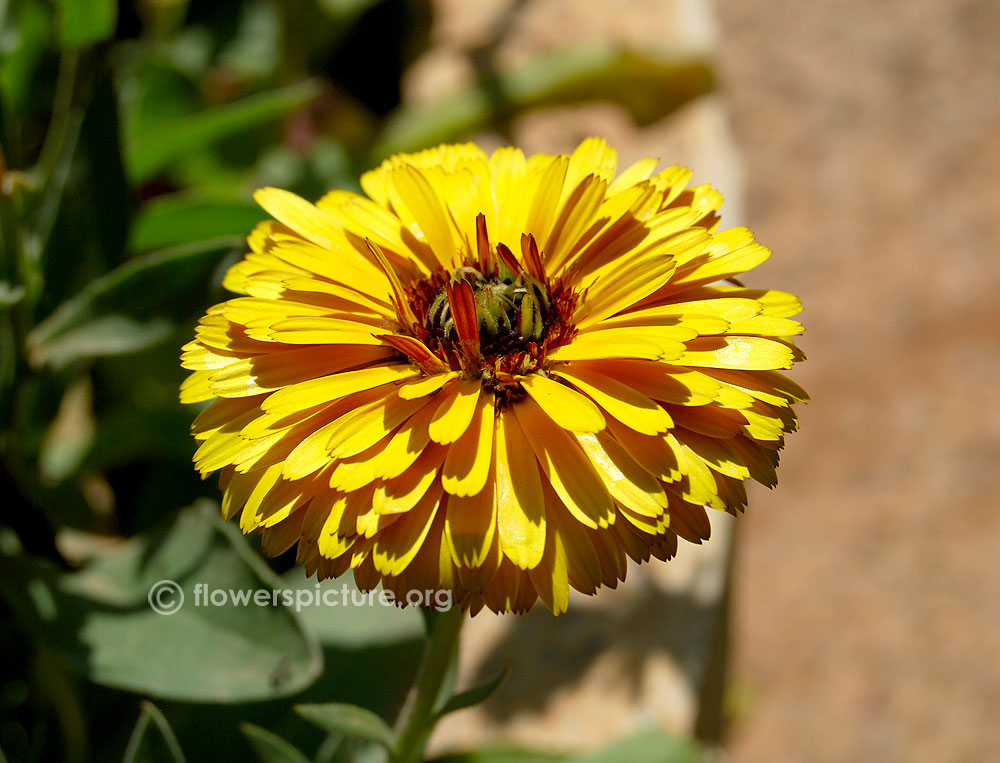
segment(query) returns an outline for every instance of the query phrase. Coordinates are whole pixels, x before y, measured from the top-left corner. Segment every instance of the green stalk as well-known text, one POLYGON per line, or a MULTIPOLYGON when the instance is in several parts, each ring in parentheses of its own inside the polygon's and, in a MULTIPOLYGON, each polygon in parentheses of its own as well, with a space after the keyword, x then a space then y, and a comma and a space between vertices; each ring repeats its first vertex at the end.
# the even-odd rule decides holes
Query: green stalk
POLYGON ((458 606, 435 614, 430 617, 427 647, 415 688, 401 717, 398 733, 394 763, 417 763, 423 759, 423 751, 437 721, 442 691, 457 656, 461 629, 465 615, 458 606))

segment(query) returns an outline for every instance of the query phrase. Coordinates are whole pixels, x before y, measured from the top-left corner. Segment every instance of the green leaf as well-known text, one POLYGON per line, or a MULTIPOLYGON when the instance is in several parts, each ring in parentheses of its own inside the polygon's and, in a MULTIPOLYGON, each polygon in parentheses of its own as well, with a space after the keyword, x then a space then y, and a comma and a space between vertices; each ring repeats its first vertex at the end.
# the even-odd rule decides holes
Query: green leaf
POLYGON ((179 514, 170 527, 120 543, 116 549, 93 556, 79 572, 59 572, 43 567, 27 556, 0 557, 0 575, 8 582, 2 593, 35 639, 63 656, 95 683, 173 700, 193 702, 247 702, 291 695, 310 685, 323 670, 318 644, 301 626, 294 612, 270 588, 271 573, 233 527, 222 524, 216 504, 202 501, 179 514), (244 604, 233 604, 229 592, 248 592, 244 604), (251 597, 258 595, 269 603, 257 607, 251 597))
POLYGON ((51 10, 43 3, 13 3, 7 0, 4 14, 0 15, 0 85, 5 103, 3 146, 10 166, 22 166, 18 160, 24 158, 10 155, 20 150, 19 141, 13 140, 15 131, 12 129, 16 113, 24 111, 37 93, 37 68, 48 52, 53 31, 51 27, 51 10))
POLYGON ((155 726, 160 733, 161 740, 159 744, 166 747, 165 751, 172 763, 185 763, 185 758, 177 738, 166 719, 158 708, 149 701, 140 702, 141 711, 140 716, 129 739, 123 759, 123 763, 137 763, 159 758, 153 752, 159 748, 157 744, 148 732, 150 728, 155 726))
POLYGON ((60 482, 76 472, 91 446, 96 428, 93 412, 92 389, 89 377, 81 375, 68 386, 60 404, 58 413, 46 432, 39 453, 39 472, 47 481, 60 482))
POLYGON ((240 730, 248 740, 256 753, 260 763, 310 763, 309 759, 293 745, 278 735, 261 727, 248 723, 241 723, 240 730))
POLYGON ((19 285, 13 285, 7 281, 0 281, 0 307, 8 307, 16 304, 22 300, 25 294, 25 290, 23 286, 19 285))
POLYGON ((58 37, 62 47, 80 47, 95 44, 110 38, 114 34, 117 21, 117 4, 115 0, 55 0, 58 11, 58 37))
POLYGON ((294 709, 302 717, 328 731, 339 733, 346 736, 376 743, 391 751, 394 743, 393 732, 383 719, 371 711, 355 705, 343 703, 330 703, 328 704, 296 705, 294 709))
POLYGON ((34 366, 48 366, 59 371, 77 360, 128 354, 149 348, 165 340, 173 331, 173 323, 164 319, 154 319, 150 321, 139 321, 120 315, 106 315, 69 330, 52 341, 35 348, 31 358, 34 366))
POLYGON ((184 194, 172 194, 154 199, 141 210, 130 231, 129 248, 134 251, 145 251, 179 245, 188 242, 227 236, 247 236, 255 225, 268 216, 257 205, 241 201, 228 199, 210 199, 184 194))
POLYGON ((160 124, 134 137, 127 149, 128 166, 131 177, 138 182, 146 180, 168 166, 171 162, 189 152, 272 121, 303 106, 316 97, 319 91, 318 85, 310 80, 280 89, 248 96, 238 101, 210 108, 160 124))
POLYGON ((422 107, 402 110, 391 115, 373 150, 372 164, 396 152, 414 150, 464 137, 486 127, 496 120, 507 119, 517 113, 537 108, 603 100, 617 103, 628 109, 637 123, 644 126, 664 117, 694 98, 710 91, 714 83, 714 75, 708 60, 699 56, 650 56, 623 49, 606 47, 589 47, 557 51, 513 72, 500 72, 494 80, 480 83, 469 90, 422 107))
POLYGON ((703 759, 696 746, 691 743, 656 729, 644 730, 617 742, 597 753, 573 758, 571 763, 619 763, 624 760, 633 763, 700 763, 703 759))
POLYGON ((490 680, 452 696, 444 705, 438 713, 438 717, 467 708, 485 701, 497 691, 510 672, 510 663, 508 662, 497 676, 490 680))
POLYGON ((130 308, 139 311, 148 310, 151 305, 174 298, 194 279, 201 275, 204 266, 214 264, 220 252, 242 245, 240 239, 227 237, 207 240, 150 253, 133 259, 89 283, 79 292, 62 304, 30 333, 27 341, 32 353, 40 353, 44 358, 46 351, 42 346, 98 315, 115 309, 130 308))
MULTIPOLYGON (((333 599, 338 605, 332 613, 328 607, 304 607, 300 614, 306 625, 324 645, 350 650, 395 644, 406 641, 424 641, 424 631, 419 611, 413 607, 401 609, 393 605, 382 606, 379 599, 380 589, 367 593, 360 591, 350 576, 325 582, 326 590, 335 587, 337 596, 333 599)), ((295 567, 283 576, 283 585, 291 589, 314 589, 316 581, 306 577, 301 567, 295 567)))
POLYGON ((319 0, 318 4, 321 10, 322 10, 340 23, 347 23, 357 17, 364 11, 375 5, 378 0, 319 0))
POLYGON ((434 759, 434 763, 623 763, 700 763, 703 759, 695 745, 656 729, 641 731, 616 742, 596 753, 578 755, 549 753, 514 747, 504 747, 470 751, 451 754, 434 759))
MULTIPOLYGON (((486 749, 449 754, 433 759, 433 763, 568 763, 568 758, 564 755, 543 752, 510 746, 486 749)), ((622 760, 620 763, 631 763, 622 760)))

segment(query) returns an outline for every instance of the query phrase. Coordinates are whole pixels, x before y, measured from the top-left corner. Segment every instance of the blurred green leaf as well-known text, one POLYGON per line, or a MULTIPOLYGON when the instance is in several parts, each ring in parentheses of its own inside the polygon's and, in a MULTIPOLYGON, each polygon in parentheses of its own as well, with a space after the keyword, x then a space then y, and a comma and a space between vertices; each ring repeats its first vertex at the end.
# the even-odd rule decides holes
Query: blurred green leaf
POLYGON ((110 38, 114 33, 117 20, 117 0, 54 0, 58 10, 57 18, 59 42, 64 47, 80 47, 95 44, 110 38))
POLYGON ((294 709, 302 717, 328 731, 338 733, 349 737, 373 742, 389 750, 393 750, 394 740, 393 732, 383 719, 371 711, 355 705, 343 703, 330 703, 326 704, 296 705, 294 709))
POLYGON ((185 758, 177 738, 163 714, 149 701, 140 702, 141 711, 140 716, 129 739, 123 759, 123 763, 144 763, 162 759, 172 761, 172 763, 185 763, 185 758), (159 742, 155 741, 149 730, 155 726, 159 732, 159 742))
POLYGON ((134 258, 101 277, 92 281, 79 292, 62 304, 28 335, 28 344, 33 355, 44 357, 47 351, 43 346, 100 314, 115 310, 131 309, 140 312, 148 312, 162 301, 174 298, 193 280, 204 274, 203 267, 215 263, 220 252, 242 245, 242 239, 225 237, 202 241, 150 253, 134 258))
MULTIPOLYGON (((162 465, 167 460, 185 465, 189 464, 196 445, 190 436, 191 411, 161 406, 139 408, 136 404, 125 401, 102 415, 91 447, 82 466, 93 471, 104 472, 138 460, 154 461, 162 465)), ((172 397, 176 400, 176 389, 172 397)))
POLYGON ((39 457, 39 471, 47 479, 56 482, 66 479, 76 471, 90 448, 96 429, 93 413, 92 388, 89 377, 81 376, 68 386, 60 404, 59 409, 42 442, 39 457))
POLYGON ((53 340, 34 348, 31 360, 35 366, 47 366, 59 370, 76 361, 92 358, 128 354, 151 347, 165 340, 172 333, 174 326, 166 319, 156 319, 145 321, 138 321, 125 316, 112 314, 103 316, 70 329, 53 340))
POLYGON ((156 198, 144 207, 137 217, 130 232, 129 245, 133 251, 144 251, 178 245, 183 243, 225 236, 247 236, 255 225, 268 216, 257 205, 237 200, 214 199, 185 194, 173 194, 156 198))
POLYGON ((326 13, 339 22, 346 22, 354 19, 364 11, 373 6, 381 0, 318 0, 319 7, 326 13))
POLYGON ((183 154, 272 121, 307 104, 319 93, 316 82, 307 81, 280 89, 248 96, 238 101, 214 107, 164 123, 134 136, 127 150, 129 172, 132 178, 140 182, 153 176, 183 154))
POLYGON ((281 31, 281 22, 276 4, 260 0, 253 0, 243 3, 240 9, 240 18, 235 36, 219 54, 219 63, 227 69, 247 80, 262 80, 276 71, 281 55, 280 37, 281 31))
POLYGON ((616 742, 596 753, 579 755, 573 754, 555 754, 510 747, 479 750, 446 755, 434 759, 434 763, 623 763, 700 763, 704 759, 696 746, 660 730, 648 729, 636 733, 616 742))
POLYGON ((536 751, 523 748, 511 747, 493 748, 449 754, 433 759, 433 763, 568 763, 569 759, 564 755, 536 751))
POLYGON ((258 757, 260 763, 310 763, 309 759, 293 745, 278 735, 261 727, 248 723, 242 723, 239 728, 250 743, 258 757))
POLYGON ((500 673, 494 678, 450 697, 438 713, 438 717, 470 707, 485 701, 497 691, 510 672, 509 662, 500 673))
MULTIPOLYGON (((320 585, 335 589, 340 596, 333 599, 339 606, 333 611, 326 607, 307 607, 302 610, 301 615, 308 628, 327 646, 351 649, 398 643, 409 640, 424 641, 424 630, 422 620, 418 610, 413 607, 402 609, 392 605, 382 606, 379 602, 378 594, 381 589, 370 593, 360 592, 350 575, 328 581, 320 585)), ((316 582, 305 577, 302 567, 295 567, 283 576, 283 585, 291 589, 314 589, 316 582)))
POLYGON ((603 100, 620 104, 628 110, 639 125, 649 124, 671 113, 694 98, 710 91, 715 83, 710 61, 700 56, 653 56, 617 48, 589 47, 557 51, 512 72, 499 72, 495 78, 449 98, 420 107, 398 111, 387 120, 384 130, 373 149, 372 164, 396 152, 415 150, 464 137, 485 128, 497 118, 505 119, 517 113, 537 108, 603 100))
MULTIPOLYGON (((37 87, 35 76, 37 66, 45 53, 52 33, 50 25, 51 11, 42 2, 23 2, 9 5, 2 19, 3 23, 0 27, 0 86, 15 109, 24 109, 34 94, 33 87, 37 87)), ((4 148, 9 154, 14 147, 5 142, 4 148)), ((13 116, 5 115, 7 121, 13 116)))
POLYGON ((634 763, 700 763, 702 757, 697 747, 693 744, 660 730, 649 729, 644 730, 617 742, 597 753, 573 758, 571 763, 620 763, 625 760, 634 763))
POLYGON ((79 572, 61 573, 39 566, 26 557, 0 557, 5 584, 3 594, 41 642, 68 659, 95 683, 171 699, 193 702, 243 702, 288 696, 311 684, 322 671, 322 657, 316 642, 301 626, 293 611, 283 606, 255 606, 253 597, 245 604, 213 604, 207 592, 256 591, 270 603, 274 601, 268 569, 246 545, 237 530, 220 522, 217 504, 205 500, 182 512, 166 530, 137 537, 92 557, 79 572), (172 614, 157 614, 152 604, 165 608, 180 605, 172 614), (176 581, 177 590, 162 581, 176 581))
POLYGON ((25 291, 24 287, 20 285, 15 286, 6 281, 0 281, 0 307, 8 307, 18 303, 24 297, 25 291))

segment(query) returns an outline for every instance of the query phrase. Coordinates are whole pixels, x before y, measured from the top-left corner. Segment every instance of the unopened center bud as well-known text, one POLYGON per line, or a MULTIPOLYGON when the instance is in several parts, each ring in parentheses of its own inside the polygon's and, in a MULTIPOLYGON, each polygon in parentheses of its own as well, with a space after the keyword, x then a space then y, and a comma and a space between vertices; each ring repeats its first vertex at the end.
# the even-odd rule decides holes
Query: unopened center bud
MULTIPOLYGON (((544 335, 546 321, 550 308, 549 297, 545 285, 523 271, 515 276, 506 268, 501 268, 501 273, 485 275, 475 268, 467 266, 452 271, 451 280, 453 284, 466 280, 472 285, 480 336, 484 345, 493 339, 514 339, 523 342, 539 342, 544 335)), ((426 328, 431 331, 439 330, 445 339, 456 340, 457 336, 445 287, 441 288, 432 303, 426 317, 426 328)))

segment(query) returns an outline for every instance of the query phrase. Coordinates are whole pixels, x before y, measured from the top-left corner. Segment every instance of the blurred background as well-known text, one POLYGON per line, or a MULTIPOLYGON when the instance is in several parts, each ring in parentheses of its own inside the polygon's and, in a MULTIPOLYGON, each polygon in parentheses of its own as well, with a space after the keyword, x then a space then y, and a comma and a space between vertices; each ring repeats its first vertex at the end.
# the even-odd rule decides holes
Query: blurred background
MULTIPOLYGON (((472 136, 488 147, 513 140, 528 151, 567 151, 588 134, 606 135, 625 163, 648 154, 683 163, 727 193, 723 223, 748 224, 776 255, 745 280, 802 296, 808 361, 793 374, 813 396, 784 455, 777 491, 756 490, 736 532, 725 679, 700 652, 696 682, 723 686, 711 728, 690 708, 663 721, 674 733, 698 736, 733 761, 990 760, 1000 752, 994 708, 1000 703, 1000 535, 995 474, 1000 454, 1000 409, 990 398, 999 374, 1000 284, 1000 5, 990 0, 685 1, 457 0, 55 0, 0 0, 0 271, 2 454, 0 748, 12 760, 170 760, 174 736, 191 761, 276 756, 275 732, 323 761, 363 754, 293 716, 292 702, 351 700, 392 718, 420 656, 421 625, 416 613, 357 609, 339 618, 265 610, 191 610, 163 619, 145 605, 149 585, 165 577, 259 587, 308 586, 286 557, 266 565, 234 527, 219 525, 214 482, 200 483, 191 466, 190 411, 176 403, 178 349, 205 307, 226 297, 217 285, 260 213, 248 199, 253 188, 271 183, 315 199, 330 187, 357 189, 357 175, 391 153, 472 136)), ((520 728, 516 692, 503 689, 484 715, 454 716, 438 743, 463 745, 476 734, 534 742, 568 737, 609 744, 635 717, 574 728, 566 718, 616 717, 632 698, 589 652, 578 679, 526 704, 532 727, 520 728), (628 695, 617 709, 596 700, 628 695)), ((505 646, 515 652, 585 642, 599 653, 624 629, 655 640, 667 631, 641 628, 651 609, 641 600, 603 630, 536 612, 505 646)), ((721 582, 697 627, 711 641, 727 601, 721 582)), ((730 530, 721 524, 715 548, 729 550, 730 530)), ((683 607, 655 615, 677 621, 683 607)))

